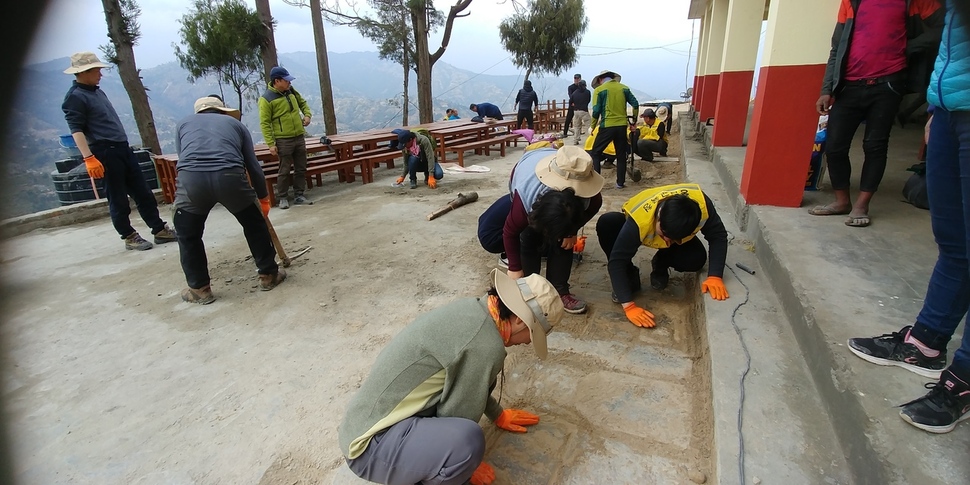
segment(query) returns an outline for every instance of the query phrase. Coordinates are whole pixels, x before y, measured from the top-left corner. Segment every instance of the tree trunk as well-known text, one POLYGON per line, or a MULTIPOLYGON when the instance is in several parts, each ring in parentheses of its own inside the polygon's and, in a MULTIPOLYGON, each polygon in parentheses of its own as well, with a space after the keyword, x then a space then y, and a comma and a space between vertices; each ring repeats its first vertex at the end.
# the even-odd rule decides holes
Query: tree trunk
POLYGON ((530 78, 532 72, 532 68, 530 65, 527 69, 525 76, 524 81, 528 81, 530 78))
POLYGON ((338 133, 333 99, 332 84, 330 75, 328 55, 320 0, 310 0, 310 6, 315 43, 319 81, 322 100, 323 117, 325 126, 325 132, 328 136, 338 133))
MULTIPOLYGON (((409 122, 409 87, 410 65, 410 60, 408 48, 409 48, 406 34, 405 37, 402 53, 403 79, 403 91, 402 126, 408 126, 409 122)), ((402 25, 402 31, 407 33, 406 25, 402 25)), ((407 23, 402 15, 402 24, 407 23)))
POLYGON ((423 0, 412 2, 410 10, 415 41, 418 97, 419 123, 429 123, 433 121, 432 89, 432 63, 429 48, 428 35, 427 2, 423 0))
POLYGON ((269 4, 269 0, 255 0, 256 9, 265 30, 266 38, 265 44, 261 46, 261 55, 263 63, 264 79, 267 83, 269 80, 270 72, 273 67, 278 65, 277 48, 276 50, 273 22, 272 16, 269 4))
POLYGON ((135 63, 133 48, 134 43, 126 31, 120 5, 118 0, 102 0, 109 37, 115 49, 120 77, 131 102, 134 115, 141 140, 142 147, 149 150, 155 154, 162 154, 147 93, 135 63))

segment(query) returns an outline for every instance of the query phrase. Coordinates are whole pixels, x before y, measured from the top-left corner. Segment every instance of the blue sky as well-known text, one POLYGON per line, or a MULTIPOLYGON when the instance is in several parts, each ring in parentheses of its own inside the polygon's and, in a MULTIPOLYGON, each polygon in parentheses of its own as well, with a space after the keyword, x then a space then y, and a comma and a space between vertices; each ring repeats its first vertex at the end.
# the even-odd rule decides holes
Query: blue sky
MULTIPOLYGON (((586 9, 590 24, 579 49, 580 57, 578 64, 560 76, 569 79, 574 71, 581 73, 588 79, 606 68, 618 72, 626 85, 662 98, 676 98, 692 82, 699 24, 687 19, 688 0, 586 0, 586 9), (692 28, 695 39, 691 48, 692 28)), ((456 21, 451 41, 442 61, 470 71, 494 74, 517 74, 521 71, 511 63, 499 40, 497 25, 515 11, 509 0, 474 0, 467 12, 471 14, 456 21)), ((67 56, 76 51, 88 50, 98 52, 98 46, 108 42, 102 6, 100 0, 51 0, 46 17, 34 40, 27 62, 40 62, 67 56)), ((175 60, 172 44, 178 41, 179 19, 191 8, 192 0, 136 0, 143 12, 140 18, 142 37, 135 49, 136 59, 140 68, 148 68, 175 60)), ((280 0, 270 0, 270 6, 277 22, 276 41, 279 52, 313 51, 313 38, 309 9, 289 5, 280 0)), ((326 24, 328 50, 335 52, 371 51, 377 49, 353 29, 326 24)), ((435 5, 445 11, 454 1, 440 0, 435 5)), ((440 32, 432 37, 432 45, 437 46, 440 41, 440 32)), ((246 1, 254 9, 253 0, 246 1)))

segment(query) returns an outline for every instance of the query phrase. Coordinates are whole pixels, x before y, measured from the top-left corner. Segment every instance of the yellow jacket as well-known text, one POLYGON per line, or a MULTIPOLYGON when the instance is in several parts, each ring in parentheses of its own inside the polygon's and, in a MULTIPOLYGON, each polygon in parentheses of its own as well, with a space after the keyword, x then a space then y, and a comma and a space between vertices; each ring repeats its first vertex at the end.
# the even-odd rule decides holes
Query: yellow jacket
POLYGON ((695 237, 708 219, 708 209, 704 195, 698 184, 674 184, 645 190, 632 197, 622 207, 623 213, 634 220, 639 228, 642 244, 652 248, 661 249, 669 247, 666 241, 656 234, 656 210, 660 202, 675 195, 684 194, 699 204, 701 211, 701 218, 699 224, 690 235, 678 242, 682 244, 695 237))

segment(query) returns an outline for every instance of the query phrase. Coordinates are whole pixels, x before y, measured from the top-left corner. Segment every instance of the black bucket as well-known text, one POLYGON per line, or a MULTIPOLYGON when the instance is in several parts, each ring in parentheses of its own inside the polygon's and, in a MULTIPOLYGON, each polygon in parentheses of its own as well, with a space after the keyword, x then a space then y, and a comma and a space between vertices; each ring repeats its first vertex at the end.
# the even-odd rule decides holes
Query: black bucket
MULTIPOLYGON (((66 173, 52 172, 51 176, 59 202, 63 206, 96 199, 85 165, 80 163, 66 173)), ((159 185, 154 165, 149 152, 142 150, 135 151, 143 175, 150 189, 158 189, 159 185)), ((94 179, 99 198, 106 198, 103 179, 94 179)), ((68 162, 70 159, 54 163, 68 162)), ((59 170, 62 165, 58 165, 59 170)))

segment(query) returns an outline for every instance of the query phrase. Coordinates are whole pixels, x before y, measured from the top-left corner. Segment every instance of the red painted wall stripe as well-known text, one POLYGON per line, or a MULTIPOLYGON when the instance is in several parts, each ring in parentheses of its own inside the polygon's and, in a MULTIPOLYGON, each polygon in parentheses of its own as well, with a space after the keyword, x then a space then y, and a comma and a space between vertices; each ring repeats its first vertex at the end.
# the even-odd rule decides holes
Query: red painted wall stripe
POLYGON ((711 75, 705 76, 704 95, 701 106, 700 113, 700 121, 705 122, 710 118, 714 118, 720 74, 711 75))
POLYGON ((751 204, 796 207, 801 205, 804 189, 818 118, 815 106, 825 69, 825 64, 793 66, 767 66, 761 68, 740 190, 747 203, 751 204))
POLYGON ((753 75, 753 71, 742 71, 738 72, 721 72, 715 107, 715 112, 714 116, 717 121, 713 130, 712 140, 713 146, 742 146, 744 131, 747 119, 753 75))

